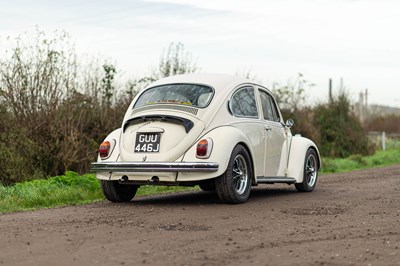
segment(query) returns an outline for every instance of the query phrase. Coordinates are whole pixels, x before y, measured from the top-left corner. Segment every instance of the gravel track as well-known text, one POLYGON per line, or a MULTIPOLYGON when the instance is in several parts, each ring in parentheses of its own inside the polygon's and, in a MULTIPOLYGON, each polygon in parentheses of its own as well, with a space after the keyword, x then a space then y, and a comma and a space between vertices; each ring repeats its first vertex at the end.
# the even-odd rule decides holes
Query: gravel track
POLYGON ((87 205, 0 215, 0 265, 400 265, 400 165, 364 170, 348 173, 320 175, 315 192, 309 193, 297 193, 294 186, 280 185, 263 185, 253 188, 248 202, 240 205, 221 204, 214 193, 204 192, 191 192, 136 198, 131 203, 115 204, 106 201, 87 205))

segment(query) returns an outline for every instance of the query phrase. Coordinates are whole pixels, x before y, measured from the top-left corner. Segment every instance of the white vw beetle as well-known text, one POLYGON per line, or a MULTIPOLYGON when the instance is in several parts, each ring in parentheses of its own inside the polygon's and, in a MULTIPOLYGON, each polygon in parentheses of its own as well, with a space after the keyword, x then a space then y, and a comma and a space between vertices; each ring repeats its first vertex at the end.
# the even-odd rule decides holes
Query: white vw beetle
POLYGON ((120 128, 111 133, 100 146, 98 160, 92 164, 92 169, 100 180, 105 197, 113 202, 131 201, 140 185, 173 185, 190 186, 199 185, 201 189, 208 191, 215 190, 222 201, 230 203, 242 203, 247 201, 252 187, 262 183, 270 184, 277 183, 294 184, 298 191, 307 192, 315 188, 321 160, 316 145, 309 139, 299 136, 292 136, 290 128, 293 124, 292 119, 285 123, 274 99, 269 90, 248 80, 227 75, 207 74, 188 74, 169 77, 152 83, 133 100, 126 113, 120 128))

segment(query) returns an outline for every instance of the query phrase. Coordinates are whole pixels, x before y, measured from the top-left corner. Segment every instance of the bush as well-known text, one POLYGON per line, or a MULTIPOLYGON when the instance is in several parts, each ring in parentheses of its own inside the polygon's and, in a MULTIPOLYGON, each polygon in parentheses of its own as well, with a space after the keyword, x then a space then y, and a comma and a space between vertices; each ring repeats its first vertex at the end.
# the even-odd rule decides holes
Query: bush
POLYGON ((375 117, 371 117, 367 119, 364 126, 367 131, 384 131, 387 133, 400 133, 400 116, 399 116, 391 114, 389 115, 384 115, 375 117))
POLYGON ((7 133, 0 133, 0 183, 8 185, 26 180, 31 180, 40 175, 36 170, 32 162, 35 150, 34 145, 27 137, 23 129, 19 131, 12 130, 7 133))
POLYGON ((295 123, 291 130, 293 134, 299 134, 305 137, 309 138, 315 142, 319 143, 319 132, 315 125, 314 112, 313 108, 307 103, 306 89, 310 89, 315 84, 308 82, 300 72, 294 81, 288 81, 286 85, 281 85, 277 83, 274 84, 275 89, 273 91, 277 101, 278 102, 284 119, 294 119, 295 123))
POLYGON ((115 66, 106 61, 91 59, 86 64, 78 60, 73 44, 70 43, 68 34, 63 32, 55 34, 54 38, 47 38, 44 32, 37 30, 35 36, 16 37, 13 49, 5 52, 0 59, 0 135, 0 182, 7 185, 26 180, 62 175, 68 170, 84 173, 89 171, 91 162, 95 161, 98 146, 108 133, 119 127, 128 106, 138 90, 142 88, 157 77, 196 71, 196 66, 192 64, 190 54, 185 52, 182 44, 171 44, 167 53, 161 59, 159 69, 149 76, 122 83, 117 83, 118 71, 115 66))
POLYGON ((339 96, 333 99, 327 104, 320 104, 314 109, 315 115, 315 123, 318 128, 320 136, 319 147, 323 156, 344 158, 354 154, 368 155, 369 149, 367 136, 359 121, 352 112, 349 100, 346 94, 342 93, 339 96))
POLYGON ((109 131, 119 127, 125 108, 116 107, 112 104, 116 97, 116 90, 114 86, 115 67, 109 64, 105 64, 101 67, 92 65, 93 70, 85 69, 82 77, 78 70, 87 66, 78 64, 74 48, 69 42, 69 37, 65 33, 57 34, 53 39, 48 39, 43 32, 38 31, 35 38, 16 38, 15 48, 7 52, 0 60, 0 113, 2 117, 0 132, 0 181, 4 184, 10 184, 34 178, 61 175, 68 169, 82 173, 89 171, 90 163, 95 160, 98 145, 109 131), (102 69, 103 73, 96 70, 102 69))

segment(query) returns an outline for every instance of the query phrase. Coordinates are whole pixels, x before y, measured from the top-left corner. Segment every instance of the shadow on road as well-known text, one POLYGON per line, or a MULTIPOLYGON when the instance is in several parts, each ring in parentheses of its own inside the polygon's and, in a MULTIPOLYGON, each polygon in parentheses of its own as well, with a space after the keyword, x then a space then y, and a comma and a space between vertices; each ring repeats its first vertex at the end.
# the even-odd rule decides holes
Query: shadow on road
MULTIPOLYGON (((148 204, 167 205, 172 204, 177 205, 222 204, 217 195, 216 192, 191 191, 189 192, 182 192, 162 195, 146 196, 135 198, 130 202, 125 204, 145 205, 148 204)), ((289 197, 291 198, 299 194, 294 187, 278 188, 273 188, 265 186, 260 186, 252 189, 248 203, 260 201, 265 200, 274 201, 278 201, 282 200, 282 197, 289 197)))

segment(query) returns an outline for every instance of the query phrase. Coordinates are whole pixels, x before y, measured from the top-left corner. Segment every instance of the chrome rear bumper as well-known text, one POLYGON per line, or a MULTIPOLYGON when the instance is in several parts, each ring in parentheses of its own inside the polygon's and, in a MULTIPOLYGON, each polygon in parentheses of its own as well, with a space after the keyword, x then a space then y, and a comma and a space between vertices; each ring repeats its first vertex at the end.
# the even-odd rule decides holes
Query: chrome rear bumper
POLYGON ((91 170, 94 172, 119 172, 117 173, 126 172, 214 172, 218 170, 219 164, 217 163, 211 163, 189 162, 171 162, 167 163, 155 162, 97 162, 92 164, 91 170))

